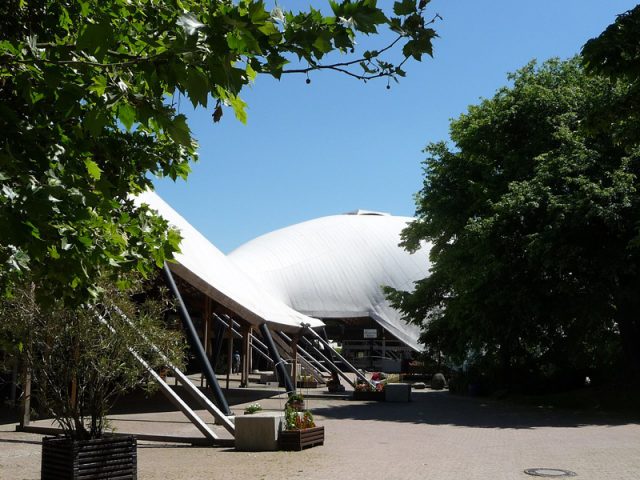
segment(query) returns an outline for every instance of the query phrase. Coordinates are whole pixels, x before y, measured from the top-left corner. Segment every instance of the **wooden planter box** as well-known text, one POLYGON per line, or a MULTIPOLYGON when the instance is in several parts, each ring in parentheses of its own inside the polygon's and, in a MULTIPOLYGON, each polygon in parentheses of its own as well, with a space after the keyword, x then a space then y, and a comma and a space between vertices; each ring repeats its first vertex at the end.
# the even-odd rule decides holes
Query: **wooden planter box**
POLYGON ((353 394, 353 400, 374 401, 385 401, 385 391, 359 391, 355 390, 353 394))
POLYGON ((299 430, 285 430, 280 432, 279 439, 280 449, 288 451, 300 451, 305 448, 313 447, 324 443, 324 426, 316 427, 299 430))
POLYGON ((77 440, 61 437, 47 437, 43 439, 42 449, 41 480, 79 479, 88 480, 117 479, 137 480, 137 443, 135 437, 127 436, 87 440, 77 440))

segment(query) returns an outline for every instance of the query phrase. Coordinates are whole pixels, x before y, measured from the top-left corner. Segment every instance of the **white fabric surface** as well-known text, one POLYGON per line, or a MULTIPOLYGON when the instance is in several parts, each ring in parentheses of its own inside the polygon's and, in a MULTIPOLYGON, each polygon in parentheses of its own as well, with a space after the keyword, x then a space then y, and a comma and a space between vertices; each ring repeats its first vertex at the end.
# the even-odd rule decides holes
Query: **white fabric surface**
POLYGON ((258 325, 264 322, 274 325, 277 329, 290 330, 297 330, 302 322, 314 327, 319 327, 324 325, 321 321, 297 312, 268 293, 239 268, 155 193, 148 191, 138 196, 135 200, 138 204, 146 204, 159 213, 172 226, 179 230, 183 238, 180 247, 182 251, 174 256, 177 263, 169 263, 170 269, 175 273, 218 302, 251 323, 258 325))
POLYGON ((299 312, 320 318, 349 318, 369 316, 394 335, 416 350, 421 349, 418 343, 419 329, 403 321, 400 312, 392 308, 386 300, 381 287, 388 286, 409 291, 413 290, 414 282, 428 276, 430 265, 428 255, 430 246, 425 244, 416 254, 410 254, 399 246, 401 231, 412 218, 374 214, 361 210, 358 214, 333 215, 301 223, 266 234, 246 243, 229 254, 228 258, 259 282, 262 287, 284 303, 299 312))

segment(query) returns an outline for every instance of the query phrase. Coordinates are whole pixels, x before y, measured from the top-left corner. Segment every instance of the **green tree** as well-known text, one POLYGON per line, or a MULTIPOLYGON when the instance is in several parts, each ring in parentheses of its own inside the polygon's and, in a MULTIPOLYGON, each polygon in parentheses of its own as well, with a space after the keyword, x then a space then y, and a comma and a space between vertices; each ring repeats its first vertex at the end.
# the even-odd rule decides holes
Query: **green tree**
POLYGON ((513 83, 451 123, 452 146, 442 142, 428 145, 423 189, 417 194, 417 220, 403 232, 403 246, 413 251, 425 240, 432 242, 431 257, 433 264, 430 276, 418 282, 414 292, 390 292, 392 300, 412 321, 423 326, 423 340, 430 354, 444 353, 453 363, 472 361, 505 385, 558 377, 561 372, 573 374, 576 379, 620 365, 622 348, 630 365, 639 369, 640 259, 638 229, 640 222, 639 145, 621 144, 618 133, 626 128, 622 120, 605 131, 584 127, 600 112, 626 95, 628 84, 586 74, 578 59, 564 62, 554 60, 537 67, 533 62, 508 78, 513 83))
POLYGON ((172 256, 180 239, 162 220, 132 203, 131 195, 151 187, 151 176, 186 177, 198 151, 184 115, 175 111, 175 96, 186 96, 195 107, 210 108, 214 122, 219 121, 226 106, 232 108, 239 121, 246 121, 245 104, 238 94, 260 74, 275 76, 324 70, 341 72, 361 80, 403 77, 403 63, 431 53, 434 31, 424 17, 426 1, 401 0, 393 4, 393 12, 386 12, 373 0, 329 2, 333 15, 324 15, 313 7, 307 12, 286 12, 277 7, 269 12, 262 0, 193 0, 7 0, 0 3, 0 222, 3 232, 0 244, 0 290, 4 290, 25 270, 37 282, 49 287, 41 291, 49 297, 81 300, 95 293, 96 278, 106 265, 118 272, 136 270, 146 274, 172 256), (380 29, 390 30, 394 38, 377 50, 356 52, 356 36, 377 34, 380 29), (402 52, 393 56, 394 46, 402 52))
POLYGON ((581 53, 584 64, 588 71, 605 75, 614 78, 624 78, 634 83, 631 87, 638 88, 637 82, 640 78, 640 49, 638 45, 640 38, 640 4, 632 9, 619 15, 614 23, 607 27, 603 33, 597 37, 590 40, 584 45, 581 53))
POLYGON ((581 52, 584 66, 588 72, 605 76, 613 80, 621 80, 626 84, 625 94, 619 98, 617 102, 609 104, 606 109, 598 113, 592 120, 592 124, 595 129, 609 130, 612 125, 616 127, 617 141, 622 144, 634 145, 640 141, 640 4, 634 8, 618 16, 615 22, 604 30, 602 34, 586 43, 581 52))

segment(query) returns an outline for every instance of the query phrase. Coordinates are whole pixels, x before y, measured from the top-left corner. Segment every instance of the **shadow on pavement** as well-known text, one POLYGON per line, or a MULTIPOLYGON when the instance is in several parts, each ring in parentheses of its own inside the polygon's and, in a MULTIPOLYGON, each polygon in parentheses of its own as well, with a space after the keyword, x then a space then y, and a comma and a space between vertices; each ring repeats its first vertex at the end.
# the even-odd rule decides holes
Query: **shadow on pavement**
MULTIPOLYGON (((175 411, 176 407, 159 391, 155 392, 150 395, 141 391, 136 391, 128 394, 118 400, 110 411, 110 414, 120 414, 143 413, 164 412, 175 411)), ((224 389, 223 390, 229 406, 258 401, 282 393, 277 390, 253 389, 245 389, 233 388, 228 390, 224 389)), ((191 408, 198 409, 202 408, 198 402, 194 400, 192 396, 188 395, 181 386, 172 387, 191 408)), ((209 389, 200 389, 206 396, 215 403, 212 393, 209 389)))
POLYGON ((42 443, 41 441, 25 440, 4 439, 0 439, 0 445, 8 443, 9 444, 24 444, 41 445, 42 443))
POLYGON ((412 392, 412 403, 369 402, 365 404, 359 403, 348 403, 344 405, 313 409, 313 414, 330 419, 374 420, 434 425, 450 425, 483 428, 528 429, 539 427, 578 427, 590 425, 602 425, 613 426, 640 423, 640 419, 636 417, 594 412, 583 412, 516 405, 490 399, 452 395, 445 391, 412 392))
MULTIPOLYGON (((176 407, 159 391, 152 392, 152 394, 139 390, 127 394, 117 400, 110 410, 110 415, 171 412, 176 411, 176 407)), ((223 390, 227 401, 230 406, 259 401, 276 395, 283 394, 281 390, 232 388, 223 390)), ((12 408, 0 406, 0 425, 14 424, 18 422, 20 413, 18 408, 12 408)), ((189 406, 194 409, 201 409, 201 405, 185 392, 184 388, 179 386, 172 387, 189 406)), ((200 389, 203 393, 213 401, 213 395, 209 389, 200 389)), ((42 420, 45 418, 34 415, 32 420, 42 420)))

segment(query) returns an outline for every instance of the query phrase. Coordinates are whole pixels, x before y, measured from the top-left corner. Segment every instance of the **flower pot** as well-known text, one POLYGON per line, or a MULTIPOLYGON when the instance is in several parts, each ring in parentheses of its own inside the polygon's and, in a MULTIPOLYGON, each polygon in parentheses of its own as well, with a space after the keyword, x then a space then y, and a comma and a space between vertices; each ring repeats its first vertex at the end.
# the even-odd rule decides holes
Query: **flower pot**
POLYGON ((300 401, 296 400, 295 401, 291 401, 287 402, 287 405, 294 410, 300 412, 304 410, 305 409, 305 405, 304 401, 300 401))
POLYGON ((372 401, 385 401, 385 391, 360 391, 356 390, 353 394, 353 400, 372 401))
POLYGON ((137 443, 134 436, 110 436, 99 439, 83 440, 77 440, 64 437, 44 437, 42 447, 41 480, 78 479, 95 480, 110 479, 114 478, 135 480, 137 476, 137 443))
POLYGON ((309 448, 324 444, 324 426, 319 427, 316 427, 298 430, 285 430, 280 432, 279 437, 280 450, 295 451, 300 451, 305 448, 309 448))

